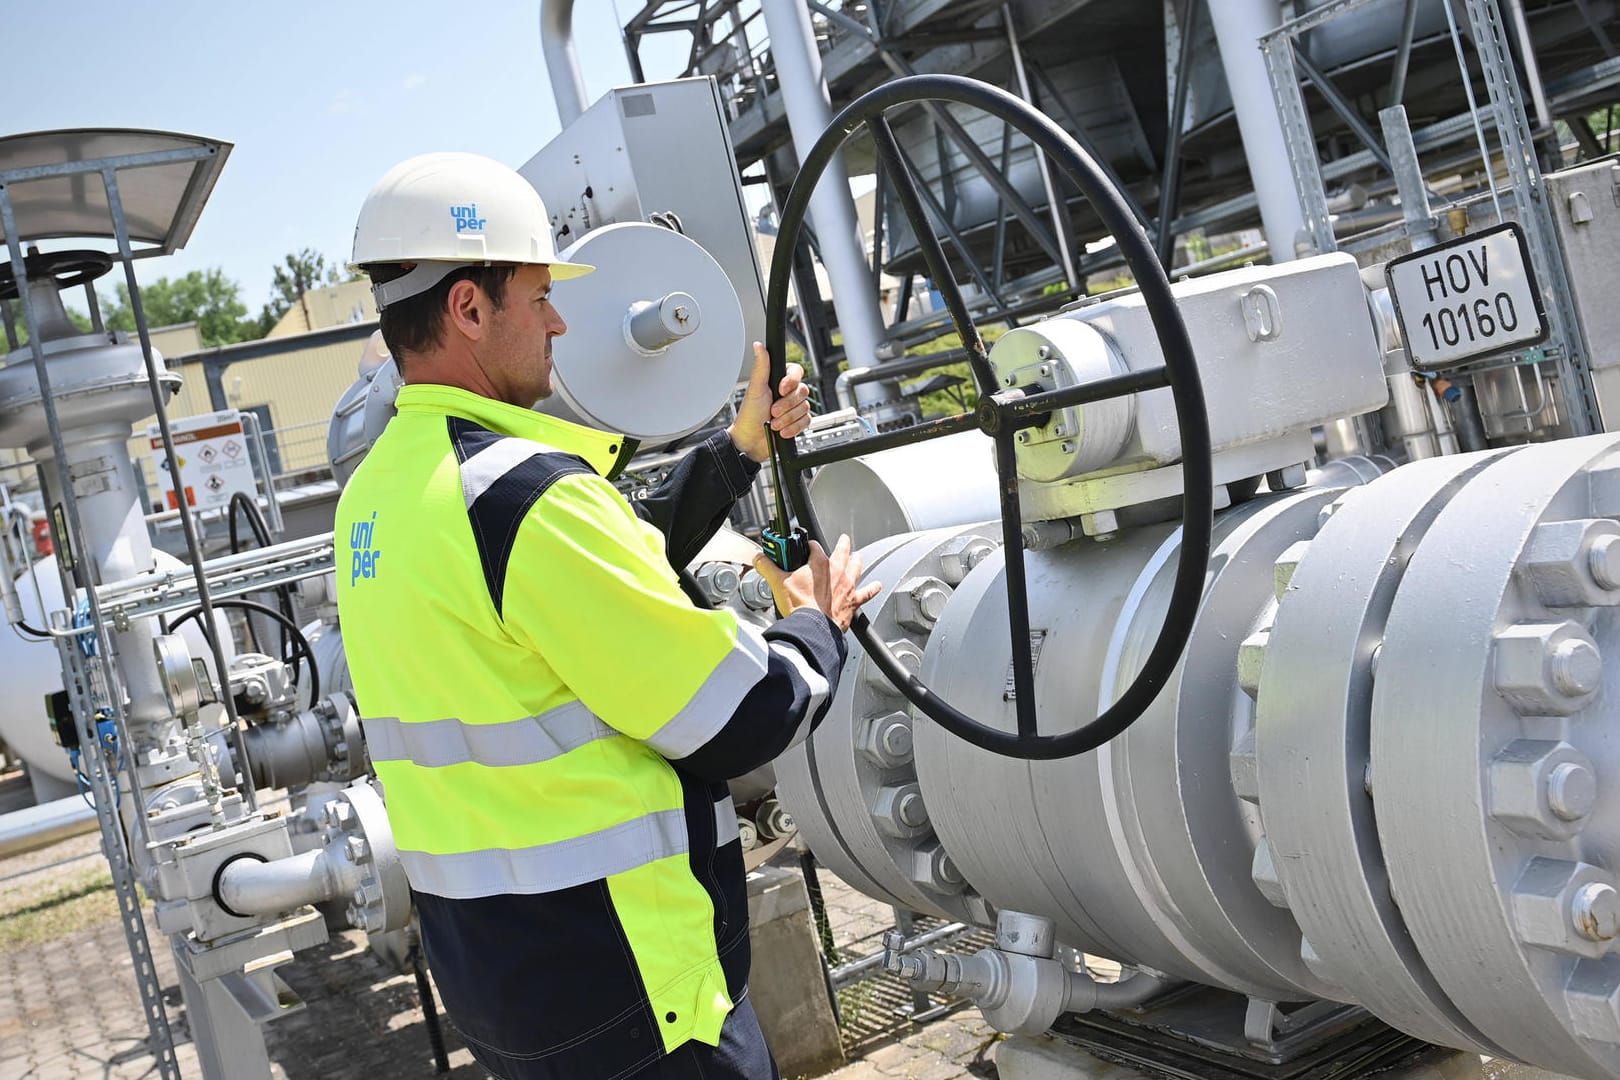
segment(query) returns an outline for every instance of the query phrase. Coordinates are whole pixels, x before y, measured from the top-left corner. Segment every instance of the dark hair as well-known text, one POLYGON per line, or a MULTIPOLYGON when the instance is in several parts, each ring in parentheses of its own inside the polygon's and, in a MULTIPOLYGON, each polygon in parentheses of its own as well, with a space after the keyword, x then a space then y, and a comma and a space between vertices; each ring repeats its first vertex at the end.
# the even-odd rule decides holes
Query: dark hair
MULTIPOLYGON (((497 310, 503 306, 507 284, 515 273, 515 267, 510 265, 470 265, 454 271, 427 291, 391 304, 379 314, 379 325, 384 341, 401 372, 405 370, 408 354, 426 352, 443 344, 443 323, 449 291, 459 281, 468 280, 484 290, 497 310)), ((372 265, 366 269, 375 283, 382 283, 403 276, 409 268, 402 265, 372 265)))

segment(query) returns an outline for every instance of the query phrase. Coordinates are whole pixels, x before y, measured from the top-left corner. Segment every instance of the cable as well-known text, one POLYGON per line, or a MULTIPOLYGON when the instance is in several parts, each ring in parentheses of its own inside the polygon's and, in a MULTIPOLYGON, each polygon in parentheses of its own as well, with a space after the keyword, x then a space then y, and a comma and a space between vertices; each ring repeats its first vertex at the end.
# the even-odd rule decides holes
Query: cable
MULTIPOLYGON (((295 650, 292 658, 283 657, 284 661, 293 663, 293 679, 297 681, 302 668, 296 657, 308 658, 311 690, 309 704, 310 708, 320 700, 320 678, 317 662, 309 642, 292 618, 262 603, 240 598, 230 598, 215 601, 213 606, 217 609, 236 609, 263 615, 277 621, 291 636, 295 650)), ((182 613, 170 625, 171 632, 187 621, 198 618, 202 613, 202 608, 198 607, 182 613)), ((206 636, 212 637, 213 627, 203 627, 199 619, 199 625, 206 636)), ((220 673, 221 680, 224 681, 224 673, 220 673)))
MULTIPOLYGON (((74 629, 81 629, 91 625, 91 616, 89 604, 87 599, 81 599, 75 609, 73 623, 74 629)), ((82 654, 87 658, 94 658, 97 653, 97 642, 94 634, 77 634, 77 643, 82 654)))
POLYGON ((441 1074, 448 1073, 450 1067, 433 991, 428 976, 420 944, 413 943, 410 949, 409 959, 413 972, 424 1017, 424 1023, 435 1062, 435 1072, 441 1074))
MULTIPOLYGON (((268 525, 255 499, 239 491, 232 495, 228 505, 228 527, 230 551, 234 555, 241 551, 237 528, 237 514, 240 509, 248 523, 258 547, 263 548, 271 546, 271 537, 268 525)), ((278 604, 283 614, 290 620, 294 615, 290 585, 279 585, 274 591, 278 598, 278 604)), ((284 630, 280 640, 280 654, 286 659, 288 639, 284 630)), ((259 652, 256 634, 250 620, 248 624, 249 633, 255 649, 259 652)))

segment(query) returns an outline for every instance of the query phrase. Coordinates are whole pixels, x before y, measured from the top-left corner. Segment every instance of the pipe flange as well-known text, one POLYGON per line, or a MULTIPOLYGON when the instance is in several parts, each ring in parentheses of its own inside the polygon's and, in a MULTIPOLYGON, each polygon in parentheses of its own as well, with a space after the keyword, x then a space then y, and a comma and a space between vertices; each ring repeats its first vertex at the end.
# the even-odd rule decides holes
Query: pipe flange
POLYGON ((363 875, 351 898, 348 913, 351 924, 372 934, 402 929, 409 921, 412 909, 409 884, 397 851, 381 794, 374 783, 368 778, 341 790, 328 804, 322 822, 327 825, 327 846, 339 846, 347 860, 361 868, 363 875))
POLYGON ((1390 605, 1421 535, 1466 481, 1506 451, 1482 458, 1448 457, 1415 462, 1334 499, 1320 516, 1318 530, 1305 548, 1286 551, 1273 572, 1280 603, 1254 678, 1257 696, 1252 783, 1264 819, 1270 871, 1302 931, 1301 958, 1317 976, 1397 1028, 1428 1041, 1494 1052, 1479 1030, 1450 999, 1407 934, 1400 910, 1391 895, 1377 832, 1369 770, 1370 702, 1390 605))
MULTIPOLYGON (((853 653, 848 661, 827 715, 814 736, 776 761, 779 797, 788 805, 818 859, 863 891, 899 906, 957 921, 981 920, 988 910, 939 843, 919 786, 912 754, 912 732, 917 720, 903 698, 862 651, 853 653)), ((874 627, 908 666, 920 668, 932 629, 967 570, 996 548, 997 535, 974 525, 890 538, 862 548, 867 580, 883 580, 890 586, 865 610, 874 627)))
POLYGON ((1616 903, 1620 810, 1602 780, 1620 774, 1620 745, 1609 732, 1620 673, 1599 659, 1620 649, 1620 617, 1605 589, 1608 520, 1620 515, 1620 437, 1610 434, 1532 446, 1489 460, 1449 501, 1418 541, 1391 604, 1371 704, 1371 762, 1378 838, 1404 925, 1445 994, 1509 1056, 1566 1074, 1620 1076, 1620 1041, 1602 1033, 1590 992, 1609 965, 1620 911, 1616 903))

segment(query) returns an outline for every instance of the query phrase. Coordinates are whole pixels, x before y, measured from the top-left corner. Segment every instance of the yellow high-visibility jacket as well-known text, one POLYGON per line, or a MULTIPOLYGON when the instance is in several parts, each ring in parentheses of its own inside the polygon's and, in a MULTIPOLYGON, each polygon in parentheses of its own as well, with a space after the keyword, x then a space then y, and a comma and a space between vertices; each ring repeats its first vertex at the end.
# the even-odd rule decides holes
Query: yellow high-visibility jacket
POLYGON ((337 511, 339 605, 344 642, 369 749, 423 925, 426 950, 448 1011, 476 1054, 505 1075, 613 1078, 695 1039, 715 1045, 725 1017, 747 990, 747 912, 736 814, 723 781, 758 766, 808 734, 823 712, 845 657, 844 637, 824 614, 802 609, 762 634, 727 611, 700 610, 681 590, 675 569, 693 557, 758 471, 721 431, 694 450, 667 485, 631 506, 605 478, 625 449, 623 440, 447 386, 407 385, 398 396, 398 412, 347 485, 337 511))

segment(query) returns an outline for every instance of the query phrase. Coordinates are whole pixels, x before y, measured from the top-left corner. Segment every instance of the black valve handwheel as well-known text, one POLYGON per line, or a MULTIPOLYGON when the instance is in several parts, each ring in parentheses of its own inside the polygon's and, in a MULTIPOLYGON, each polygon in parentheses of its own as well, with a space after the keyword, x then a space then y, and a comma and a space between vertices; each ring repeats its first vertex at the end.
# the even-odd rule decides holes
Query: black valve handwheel
MULTIPOLYGON (((24 278, 35 279, 47 276, 53 277, 56 290, 61 291, 88 283, 107 273, 113 266, 113 255, 93 250, 68 250, 44 253, 34 251, 24 257, 24 278)), ((11 263, 0 264, 0 301, 18 299, 19 293, 15 270, 11 263)))
POLYGON ((787 292, 792 259, 815 186, 838 149, 861 126, 867 127, 937 288, 966 349, 979 396, 977 410, 802 455, 790 439, 779 444, 784 482, 799 520, 824 547, 830 547, 807 496, 804 475, 811 467, 977 428, 994 439, 1004 545, 1017 724, 1016 734, 975 721, 943 700, 904 667, 861 614, 851 628, 874 663, 911 703, 951 733, 995 754, 1032 760, 1068 757, 1094 749, 1118 735, 1145 712, 1172 675, 1190 635, 1203 590, 1213 528, 1213 464, 1208 418, 1191 342, 1151 242, 1104 171, 1066 132, 1026 102, 989 84, 953 75, 919 75, 897 79, 869 92, 841 110, 804 160, 783 208, 769 278, 766 333, 774 387, 783 378, 787 292), (1069 176, 1109 229, 1138 284, 1164 355, 1164 365, 1062 389, 1028 394, 999 390, 984 347, 884 114, 889 110, 924 101, 954 102, 978 108, 1017 128, 1069 176), (1092 721, 1062 735, 1041 735, 1037 730, 1015 448, 1016 431, 1042 425, 1053 411, 1165 386, 1172 390, 1182 448, 1183 510, 1177 570, 1163 626, 1136 677, 1112 705, 1092 721))

